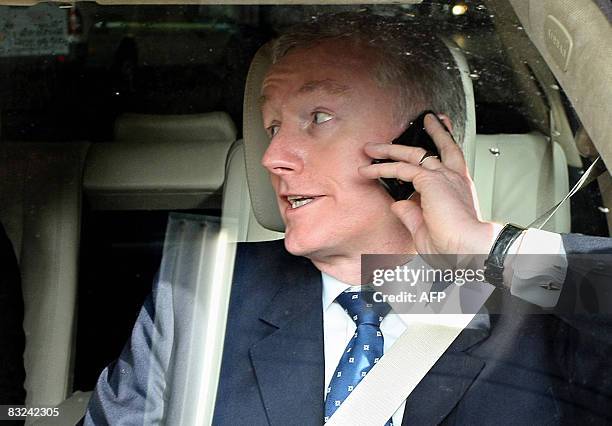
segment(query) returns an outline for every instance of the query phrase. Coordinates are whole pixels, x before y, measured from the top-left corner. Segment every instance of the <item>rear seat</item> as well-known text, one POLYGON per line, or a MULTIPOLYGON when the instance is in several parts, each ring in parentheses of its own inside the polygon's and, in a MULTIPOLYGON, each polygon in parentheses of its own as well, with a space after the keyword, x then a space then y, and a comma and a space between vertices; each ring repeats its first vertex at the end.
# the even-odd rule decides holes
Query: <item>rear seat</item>
POLYGON ((173 115, 156 115, 127 113, 117 118, 114 129, 114 138, 115 142, 181 142, 202 142, 236 140, 236 127, 228 114, 224 112, 211 112, 199 114, 173 115))
MULTIPOLYGON (((115 125, 115 143, 92 144, 87 157, 83 182, 83 191, 92 209, 97 210, 168 210, 191 209, 220 209, 222 189, 225 177, 225 160, 236 137, 236 127, 229 116, 222 111, 202 114, 184 115, 161 115, 127 114, 119 117, 115 125)), ((91 392, 76 392, 59 406, 63 417, 60 424, 73 423, 83 415, 91 392)), ((48 421, 40 424, 56 424, 48 421)))
POLYGON ((20 264, 25 311, 24 326, 26 337, 26 347, 24 357, 26 376, 27 406, 53 406, 63 401, 72 389, 73 346, 75 334, 75 309, 77 282, 77 272, 81 211, 81 183, 84 160, 89 143, 1 143, 0 148, 0 219, 4 224, 15 249, 20 264))
MULTIPOLYGON (((220 208, 222 188, 225 176, 225 160, 236 137, 235 126, 227 114, 220 112, 187 116, 150 116, 131 114, 120 118, 116 127, 116 142, 95 144, 83 143, 4 143, 0 145, 0 220, 5 226, 19 259, 23 279, 26 343, 25 357, 27 401, 28 406, 55 406, 61 403, 62 418, 51 420, 56 424, 72 424, 81 417, 88 399, 88 393, 76 392, 67 400, 72 391, 73 359, 76 322, 75 314, 82 192, 86 196, 92 208, 110 210, 220 208)), ((50 424, 48 419, 39 419, 36 424, 50 424)))
POLYGON ((88 154, 83 186, 88 199, 93 209, 116 210, 221 208, 221 192, 225 175, 225 160, 232 144, 236 139, 236 128, 228 114, 220 112, 192 115, 153 115, 129 114, 119 118, 116 125, 116 143, 93 144, 88 154))
MULTIPOLYGON (((484 219, 504 223, 508 221, 525 227, 563 198, 569 192, 569 180, 566 156, 560 145, 555 142, 550 142, 539 131, 525 134, 476 135, 476 163, 474 177, 481 212, 484 219)), ((571 220, 570 203, 566 202, 543 229, 558 232, 570 232, 571 220)))

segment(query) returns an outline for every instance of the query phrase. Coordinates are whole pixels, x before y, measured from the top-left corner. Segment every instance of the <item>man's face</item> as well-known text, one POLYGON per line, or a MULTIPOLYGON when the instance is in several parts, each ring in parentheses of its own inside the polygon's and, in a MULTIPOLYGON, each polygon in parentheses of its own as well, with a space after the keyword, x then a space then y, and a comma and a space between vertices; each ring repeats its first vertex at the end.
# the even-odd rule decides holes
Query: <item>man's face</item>
POLYGON ((315 258, 351 256, 382 249, 391 233, 397 233, 399 222, 390 210, 391 199, 377 182, 360 176, 357 168, 371 162, 362 149, 367 142, 389 142, 401 132, 402 126, 396 123, 392 89, 382 88, 375 80, 374 65, 371 52, 357 48, 347 41, 331 40, 307 49, 293 49, 270 69, 263 83, 262 110, 264 125, 272 139, 261 163, 269 170, 282 217, 286 225, 285 245, 290 253, 315 258))

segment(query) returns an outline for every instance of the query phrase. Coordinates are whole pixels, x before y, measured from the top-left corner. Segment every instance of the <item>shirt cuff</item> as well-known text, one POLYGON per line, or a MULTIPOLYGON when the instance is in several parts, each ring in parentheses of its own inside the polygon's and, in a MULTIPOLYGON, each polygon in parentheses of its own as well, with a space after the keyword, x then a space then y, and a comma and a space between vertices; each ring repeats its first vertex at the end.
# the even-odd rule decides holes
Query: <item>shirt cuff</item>
POLYGON ((560 234, 536 229, 528 229, 510 246, 508 259, 512 262, 510 269, 512 275, 510 280, 511 284, 510 290, 511 294, 528 302, 544 308, 554 308, 558 302, 563 286, 567 270, 567 261, 566 254, 560 234))

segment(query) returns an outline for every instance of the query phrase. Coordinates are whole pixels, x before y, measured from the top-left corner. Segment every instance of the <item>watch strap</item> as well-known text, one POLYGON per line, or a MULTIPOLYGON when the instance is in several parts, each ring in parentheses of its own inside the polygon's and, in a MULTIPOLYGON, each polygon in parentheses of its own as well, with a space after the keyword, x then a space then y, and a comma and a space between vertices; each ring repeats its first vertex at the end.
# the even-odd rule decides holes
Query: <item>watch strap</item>
POLYGON ((489 283, 499 288, 503 288, 503 283, 504 261, 509 249, 512 244, 521 234, 526 229, 516 225, 507 223, 498 235, 484 264, 484 276, 489 283))

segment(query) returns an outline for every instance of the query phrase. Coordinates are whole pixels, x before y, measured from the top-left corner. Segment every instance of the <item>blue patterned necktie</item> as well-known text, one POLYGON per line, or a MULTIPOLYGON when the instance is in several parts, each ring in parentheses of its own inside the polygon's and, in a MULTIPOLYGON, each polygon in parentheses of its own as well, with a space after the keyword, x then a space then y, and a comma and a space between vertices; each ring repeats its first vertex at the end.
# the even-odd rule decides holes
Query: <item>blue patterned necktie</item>
MULTIPOLYGON (((329 386, 326 391, 325 414, 325 422, 329 419, 351 392, 366 375, 383 354, 384 342, 380 327, 381 322, 390 309, 389 305, 385 303, 377 303, 372 301, 372 292, 343 292, 335 299, 353 320, 357 326, 355 333, 346 348, 332 378, 329 386)), ((392 426, 391 419, 384 426, 392 426)))

